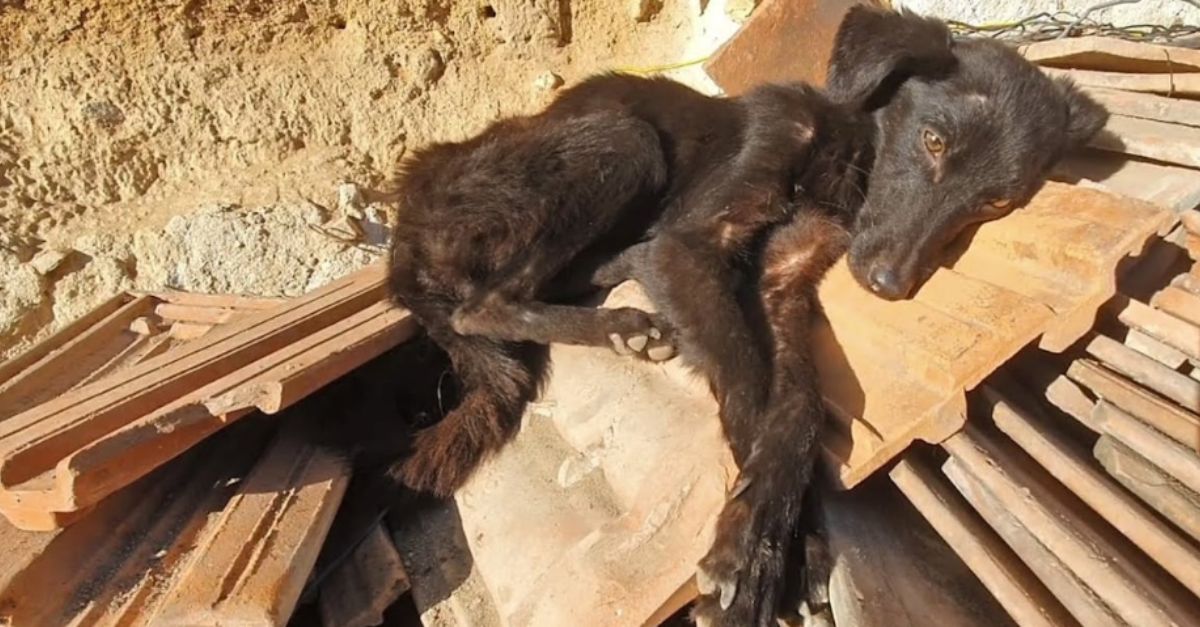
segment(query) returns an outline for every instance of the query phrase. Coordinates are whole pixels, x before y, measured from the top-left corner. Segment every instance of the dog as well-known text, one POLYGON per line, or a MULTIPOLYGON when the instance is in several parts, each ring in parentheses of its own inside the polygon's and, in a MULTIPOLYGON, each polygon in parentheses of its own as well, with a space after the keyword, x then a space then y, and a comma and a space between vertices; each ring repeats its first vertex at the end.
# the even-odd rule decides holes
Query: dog
POLYGON ((409 309, 449 357, 462 384, 460 402, 440 422, 416 434, 412 451, 389 471, 399 485, 445 497, 462 485, 481 461, 515 435, 525 405, 538 395, 551 342, 599 346, 655 362, 678 355, 709 380, 740 475, 717 522, 715 540, 697 571, 701 594, 694 614, 703 625, 773 626, 783 594, 785 558, 791 547, 825 416, 807 335, 818 308, 814 289, 829 266, 844 253, 855 280, 882 299, 907 299, 937 266, 946 247, 970 226, 1002 216, 1029 201, 1061 155, 1087 142, 1106 122, 1107 113, 1068 82, 1049 78, 997 41, 955 41, 944 23, 917 15, 861 6, 849 10, 836 35, 825 90, 802 84, 767 85, 735 98, 708 97, 667 79, 602 74, 567 89, 539 114, 502 120, 466 141, 428 146, 402 165, 395 182, 402 209, 393 231, 389 283, 396 304, 409 309), (642 283, 659 313, 581 306, 574 298, 633 278, 642 283))

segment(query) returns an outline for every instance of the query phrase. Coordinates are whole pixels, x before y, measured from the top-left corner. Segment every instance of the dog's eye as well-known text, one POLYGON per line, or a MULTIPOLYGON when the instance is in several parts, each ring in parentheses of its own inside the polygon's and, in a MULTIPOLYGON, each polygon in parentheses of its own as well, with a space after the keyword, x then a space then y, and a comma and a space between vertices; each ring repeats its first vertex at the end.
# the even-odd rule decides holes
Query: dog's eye
POLYGON ((933 156, 940 156, 945 150, 945 142, 940 136, 929 130, 923 131, 923 142, 926 150, 933 156))
POLYGON ((1012 205, 1011 200, 1007 199, 995 199, 988 203, 991 207, 999 210, 1003 210, 1007 209, 1012 205))

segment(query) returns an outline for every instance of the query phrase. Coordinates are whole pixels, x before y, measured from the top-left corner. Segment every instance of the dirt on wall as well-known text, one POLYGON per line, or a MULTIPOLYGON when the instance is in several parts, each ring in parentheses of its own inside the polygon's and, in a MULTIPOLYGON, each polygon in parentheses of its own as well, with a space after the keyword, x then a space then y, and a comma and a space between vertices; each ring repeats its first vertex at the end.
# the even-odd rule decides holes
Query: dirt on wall
MULTIPOLYGON (((603 0, 0 0, 0 356, 11 355, 120 290, 173 288, 272 295, 296 295, 372 261, 382 250, 389 208, 362 200, 410 149, 432 141, 461 139, 501 116, 535 110, 550 100, 555 89, 598 71, 674 63, 713 49, 748 11, 741 0, 603 0)), ((700 75, 691 67, 682 77, 700 75)))

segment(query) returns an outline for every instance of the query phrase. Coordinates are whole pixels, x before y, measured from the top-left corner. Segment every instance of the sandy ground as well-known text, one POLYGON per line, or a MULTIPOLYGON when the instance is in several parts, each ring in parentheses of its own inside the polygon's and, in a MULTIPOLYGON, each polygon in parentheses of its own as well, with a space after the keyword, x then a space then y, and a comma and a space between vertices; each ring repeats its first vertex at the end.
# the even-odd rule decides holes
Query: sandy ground
MULTIPOLYGON (((364 204, 360 192, 378 184, 408 150, 431 141, 461 139, 501 116, 537 110, 560 88, 598 71, 641 69, 703 58, 730 35, 753 3, 742 0, 402 0, 376 3, 363 0, 0 0, 0 356, 13 354, 119 290, 163 288, 273 295, 296 295, 372 261, 382 249, 389 207, 364 204)), ((712 89, 696 65, 670 73, 703 89, 712 89)))

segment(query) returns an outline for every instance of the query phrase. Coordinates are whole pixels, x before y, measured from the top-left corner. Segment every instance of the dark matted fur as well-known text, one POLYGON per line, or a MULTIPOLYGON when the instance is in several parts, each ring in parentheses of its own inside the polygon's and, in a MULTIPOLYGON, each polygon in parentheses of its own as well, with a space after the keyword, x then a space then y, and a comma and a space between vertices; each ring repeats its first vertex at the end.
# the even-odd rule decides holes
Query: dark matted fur
POLYGON ((885 298, 905 298, 935 266, 945 245, 968 226, 997 216, 1029 199, 1062 152, 1087 140, 1104 124, 1106 113, 1067 83, 1051 81, 1012 51, 993 41, 953 42, 944 24, 933 20, 862 7, 851 10, 838 32, 826 91, 803 85, 764 86, 736 99, 709 98, 668 80, 601 75, 565 91, 541 114, 500 121, 469 141, 431 146, 411 158, 398 180, 403 210, 394 234, 390 283, 397 303, 412 310, 434 341, 447 351, 463 384, 462 402, 440 422, 418 434, 412 454, 395 467, 396 478, 408 487, 445 496, 457 489, 485 456, 499 449, 515 433, 523 408, 538 393, 550 341, 605 346, 655 359, 668 356, 671 344, 710 381, 741 476, 720 517, 713 547, 700 565, 701 598, 696 615, 706 624, 774 625, 787 555, 812 466, 823 416, 808 340, 816 284, 830 264, 849 247, 851 269, 859 281, 885 298), (653 316, 633 309, 603 310, 565 304, 583 287, 607 288, 629 277, 641 281, 661 313, 653 316))

